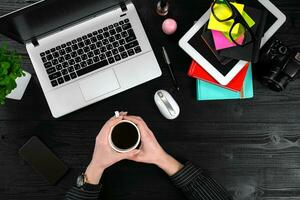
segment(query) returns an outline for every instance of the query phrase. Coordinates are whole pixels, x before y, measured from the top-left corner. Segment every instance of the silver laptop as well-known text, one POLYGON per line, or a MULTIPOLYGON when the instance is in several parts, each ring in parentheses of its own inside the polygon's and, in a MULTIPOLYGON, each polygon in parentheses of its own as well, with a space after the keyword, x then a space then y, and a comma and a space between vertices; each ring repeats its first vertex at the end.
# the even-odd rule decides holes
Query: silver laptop
POLYGON ((84 107, 156 78, 161 75, 161 71, 134 5, 131 1, 115 0, 45 0, 0 17, 0 32, 17 41, 25 44, 34 68, 53 116, 57 118, 84 107))

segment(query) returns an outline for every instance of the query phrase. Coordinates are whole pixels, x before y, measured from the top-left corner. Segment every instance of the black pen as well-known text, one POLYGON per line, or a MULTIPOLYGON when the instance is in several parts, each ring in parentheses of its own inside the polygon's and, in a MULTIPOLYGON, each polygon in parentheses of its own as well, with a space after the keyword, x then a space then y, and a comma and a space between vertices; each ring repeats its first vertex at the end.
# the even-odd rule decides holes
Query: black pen
POLYGON ((173 81, 173 83, 176 89, 179 91, 179 87, 177 81, 175 77, 172 69, 170 60, 166 50, 164 46, 162 48, 163 54, 163 58, 164 56, 165 61, 168 66, 169 71, 173 81))

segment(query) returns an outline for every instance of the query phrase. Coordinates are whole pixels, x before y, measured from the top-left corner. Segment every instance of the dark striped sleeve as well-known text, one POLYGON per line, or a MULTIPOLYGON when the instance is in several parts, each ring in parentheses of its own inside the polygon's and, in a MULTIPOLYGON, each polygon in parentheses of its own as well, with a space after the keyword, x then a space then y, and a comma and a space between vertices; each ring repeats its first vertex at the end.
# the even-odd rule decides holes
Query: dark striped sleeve
POLYGON ((171 181, 173 182, 175 186, 181 190, 189 200, 232 200, 232 199, 231 195, 227 192, 225 188, 219 184, 212 178, 204 174, 204 172, 199 168, 190 163, 187 163, 184 168, 171 177, 171 181))
POLYGON ((83 190, 76 187, 72 187, 67 193, 65 197, 65 200, 99 200, 100 190, 83 190))

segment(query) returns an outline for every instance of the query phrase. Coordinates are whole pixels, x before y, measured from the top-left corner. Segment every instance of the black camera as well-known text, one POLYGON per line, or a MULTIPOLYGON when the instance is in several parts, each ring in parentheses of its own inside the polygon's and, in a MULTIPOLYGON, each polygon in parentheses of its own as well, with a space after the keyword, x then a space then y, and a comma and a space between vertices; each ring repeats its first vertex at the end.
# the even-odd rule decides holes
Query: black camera
POLYGON ((261 54, 261 58, 259 63, 260 73, 260 78, 262 83, 267 86, 271 89, 275 91, 282 91, 285 89, 289 82, 295 79, 300 71, 300 52, 298 52, 293 49, 286 46, 279 40, 276 40, 269 45, 265 49, 261 54))

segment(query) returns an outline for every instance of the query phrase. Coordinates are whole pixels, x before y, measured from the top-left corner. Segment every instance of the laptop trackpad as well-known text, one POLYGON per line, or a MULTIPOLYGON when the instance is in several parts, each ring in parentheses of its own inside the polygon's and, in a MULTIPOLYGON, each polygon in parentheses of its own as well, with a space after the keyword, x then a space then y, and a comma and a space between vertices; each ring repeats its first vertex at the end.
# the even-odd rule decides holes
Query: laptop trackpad
POLYGON ((120 88, 117 78, 113 70, 114 69, 109 69, 102 72, 97 73, 96 75, 92 75, 92 76, 84 80, 79 82, 80 87, 82 91, 82 93, 86 101, 88 101, 106 94, 111 92, 120 88))

